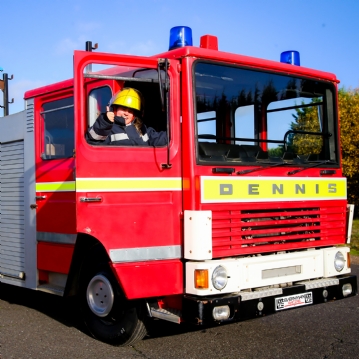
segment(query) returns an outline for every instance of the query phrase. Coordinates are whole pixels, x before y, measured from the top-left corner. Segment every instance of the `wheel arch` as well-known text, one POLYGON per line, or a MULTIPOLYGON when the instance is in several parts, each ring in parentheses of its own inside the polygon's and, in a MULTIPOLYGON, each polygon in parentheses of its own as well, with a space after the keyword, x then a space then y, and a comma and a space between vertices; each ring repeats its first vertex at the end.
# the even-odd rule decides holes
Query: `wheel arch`
POLYGON ((74 250, 70 267, 69 273, 66 284, 64 293, 64 297, 77 295, 79 291, 80 274, 85 262, 93 260, 94 261, 103 261, 110 262, 110 259, 105 248, 99 240, 92 236, 85 234, 78 234, 74 250))

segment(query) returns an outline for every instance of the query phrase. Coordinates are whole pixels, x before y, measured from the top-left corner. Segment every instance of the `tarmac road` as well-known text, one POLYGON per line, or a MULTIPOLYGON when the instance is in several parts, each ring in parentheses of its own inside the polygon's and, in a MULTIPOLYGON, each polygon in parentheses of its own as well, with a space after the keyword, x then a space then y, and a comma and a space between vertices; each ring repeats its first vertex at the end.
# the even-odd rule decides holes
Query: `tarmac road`
MULTIPOLYGON (((43 293, 0 284, 0 359, 7 359, 51 359, 64 358, 99 359, 124 358, 129 359, 186 358, 214 358, 219 359, 242 358, 315 358, 322 359, 359 358, 359 295, 345 300, 280 312, 274 315, 248 321, 204 329, 200 329, 159 321, 154 322, 149 337, 131 347, 114 347, 100 342, 88 336, 77 320, 71 301, 43 293)), ((359 257, 352 257, 352 272, 359 277, 359 257)))

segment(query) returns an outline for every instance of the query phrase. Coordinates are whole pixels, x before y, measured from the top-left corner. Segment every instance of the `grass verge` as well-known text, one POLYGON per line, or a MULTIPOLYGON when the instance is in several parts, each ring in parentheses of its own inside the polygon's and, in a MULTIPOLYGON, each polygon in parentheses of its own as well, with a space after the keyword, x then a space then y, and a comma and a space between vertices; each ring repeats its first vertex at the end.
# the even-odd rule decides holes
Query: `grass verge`
POLYGON ((351 237, 351 241, 350 246, 351 250, 350 252, 352 255, 359 256, 359 219, 354 219, 353 222, 352 233, 351 237))

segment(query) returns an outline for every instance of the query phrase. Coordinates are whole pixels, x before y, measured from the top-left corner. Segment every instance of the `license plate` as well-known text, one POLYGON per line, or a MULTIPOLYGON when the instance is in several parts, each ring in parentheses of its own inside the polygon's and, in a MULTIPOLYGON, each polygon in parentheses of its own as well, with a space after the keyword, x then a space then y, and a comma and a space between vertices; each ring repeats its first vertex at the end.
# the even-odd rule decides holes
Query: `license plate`
POLYGON ((313 297, 312 292, 308 292, 306 293, 291 295, 283 297, 275 298, 275 310, 278 311, 292 308, 307 305, 313 304, 313 297))

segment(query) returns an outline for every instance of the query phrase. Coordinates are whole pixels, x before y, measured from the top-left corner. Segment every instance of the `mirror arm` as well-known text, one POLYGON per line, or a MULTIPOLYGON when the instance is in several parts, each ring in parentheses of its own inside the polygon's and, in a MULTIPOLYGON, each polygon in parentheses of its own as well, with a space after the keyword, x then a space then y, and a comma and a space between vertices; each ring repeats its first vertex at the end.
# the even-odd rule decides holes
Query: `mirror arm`
POLYGON ((166 114, 167 128, 167 162, 160 165, 164 169, 168 169, 172 168, 172 164, 170 162, 170 132, 171 130, 169 114, 169 100, 168 96, 169 90, 169 82, 168 71, 170 64, 169 59, 158 59, 158 72, 160 91, 161 95, 162 109, 166 114), (164 68, 165 74, 165 80, 164 87, 162 90, 161 72, 161 68, 164 68))

